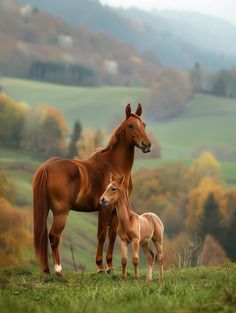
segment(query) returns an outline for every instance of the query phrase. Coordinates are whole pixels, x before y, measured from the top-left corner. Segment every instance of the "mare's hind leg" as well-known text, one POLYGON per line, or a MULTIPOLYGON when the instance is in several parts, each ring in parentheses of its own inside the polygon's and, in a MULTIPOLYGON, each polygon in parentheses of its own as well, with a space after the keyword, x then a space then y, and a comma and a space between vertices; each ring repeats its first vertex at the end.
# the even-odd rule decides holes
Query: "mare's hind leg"
POLYGON ((109 223, 109 228, 108 233, 109 243, 106 256, 107 268, 107 272, 110 273, 113 269, 114 271, 114 267, 112 262, 114 245, 116 239, 118 222, 117 214, 115 209, 113 209, 109 223))
POLYGON ((54 263, 54 269, 55 273, 59 276, 63 276, 63 273, 60 261, 59 251, 58 248, 60 240, 61 234, 65 226, 66 220, 67 220, 68 212, 62 212, 58 213, 54 213, 52 226, 49 234, 49 238, 51 246, 53 259, 54 263))
POLYGON ((146 243, 142 245, 142 248, 145 254, 146 254, 148 266, 147 264, 147 271, 146 280, 148 281, 152 281, 152 276, 154 261, 154 254, 150 248, 149 249, 148 243, 146 243))
POLYGON ((96 263, 98 267, 98 273, 104 272, 105 270, 103 264, 103 248, 107 233, 107 230, 108 224, 112 210, 110 210, 107 208, 101 207, 99 211, 98 222, 98 226, 97 235, 98 243, 96 257, 96 263))
POLYGON ((162 240, 157 240, 153 239, 153 242, 157 251, 157 262, 159 266, 160 272, 159 276, 161 283, 163 280, 163 263, 164 259, 163 252, 162 240))

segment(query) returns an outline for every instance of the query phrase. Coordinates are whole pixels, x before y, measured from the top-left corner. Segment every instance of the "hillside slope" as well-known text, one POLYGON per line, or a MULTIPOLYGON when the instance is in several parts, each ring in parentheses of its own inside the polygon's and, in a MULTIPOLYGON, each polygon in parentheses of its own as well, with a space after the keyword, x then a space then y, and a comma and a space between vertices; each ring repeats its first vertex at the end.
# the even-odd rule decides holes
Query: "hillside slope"
POLYGON ((205 67, 213 69, 232 66, 236 61, 236 49, 234 44, 236 35, 235 27, 223 20, 217 19, 213 17, 198 14, 175 12, 148 12, 135 9, 126 10, 113 8, 101 5, 98 0, 67 0, 69 1, 58 0, 57 2, 44 0, 39 1, 35 0, 21 0, 22 4, 30 3, 52 14, 60 17, 77 26, 81 26, 96 32, 103 32, 113 37, 118 38, 136 47, 139 51, 153 54, 159 61, 161 65, 185 68, 190 68, 197 60, 205 67))
POLYGON ((103 33, 97 33, 70 25, 61 19, 39 10, 30 11, 29 16, 25 14, 17 0, 4 0, 0 4, 0 41, 4 43, 0 45, 0 70, 2 75, 26 77, 32 72, 31 64, 37 60, 58 62, 66 64, 68 66, 77 64, 85 67, 93 71, 96 75, 98 84, 125 85, 146 85, 148 80, 158 69, 157 65, 143 56, 134 48, 130 45, 119 40, 114 39, 103 33))

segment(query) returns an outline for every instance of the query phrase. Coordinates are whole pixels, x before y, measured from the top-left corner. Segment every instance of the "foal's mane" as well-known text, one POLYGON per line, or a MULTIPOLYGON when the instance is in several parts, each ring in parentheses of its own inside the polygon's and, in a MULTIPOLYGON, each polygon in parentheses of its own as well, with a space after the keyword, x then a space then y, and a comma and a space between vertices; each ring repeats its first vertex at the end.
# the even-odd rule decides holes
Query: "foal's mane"
MULTIPOLYGON (((104 152, 109 150, 113 150, 118 142, 121 134, 125 127, 126 122, 126 118, 124 121, 122 121, 120 125, 116 128, 115 129, 112 134, 107 145, 104 149, 101 150, 101 152, 104 152)), ((140 120, 141 120, 139 116, 133 113, 132 112, 130 116, 132 116, 140 120)))

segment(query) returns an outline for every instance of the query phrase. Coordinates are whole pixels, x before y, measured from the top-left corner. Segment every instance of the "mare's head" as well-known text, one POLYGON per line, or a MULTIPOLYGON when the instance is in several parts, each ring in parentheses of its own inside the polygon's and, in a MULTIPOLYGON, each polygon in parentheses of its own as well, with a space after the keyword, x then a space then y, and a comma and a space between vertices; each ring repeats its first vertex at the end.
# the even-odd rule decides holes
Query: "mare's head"
POLYGON ((106 188, 106 189, 100 199, 99 203, 103 206, 107 206, 113 204, 117 202, 122 193, 122 187, 124 180, 124 176, 110 174, 110 181, 106 188))
POLYGON ((151 144, 151 142, 146 132, 145 127, 146 126, 144 122, 143 122, 141 118, 142 112, 142 107, 140 103, 139 102, 137 109, 135 113, 133 113, 132 114, 130 105, 129 103, 126 107, 126 118, 124 122, 123 122, 127 140, 130 144, 132 144, 141 149, 143 153, 145 153, 150 152, 151 144))
POLYGON ((140 103, 139 102, 137 109, 135 113, 132 113, 131 110, 130 104, 127 105, 125 111, 126 116, 123 122, 117 128, 113 133, 109 141, 108 146, 102 151, 105 151, 109 149, 113 149, 115 147, 119 140, 121 133, 125 133, 126 140, 129 144, 135 146, 139 148, 145 153, 150 152, 151 144, 151 143, 150 139, 149 139, 145 129, 145 124, 142 120, 141 117, 142 111, 142 107, 140 103))

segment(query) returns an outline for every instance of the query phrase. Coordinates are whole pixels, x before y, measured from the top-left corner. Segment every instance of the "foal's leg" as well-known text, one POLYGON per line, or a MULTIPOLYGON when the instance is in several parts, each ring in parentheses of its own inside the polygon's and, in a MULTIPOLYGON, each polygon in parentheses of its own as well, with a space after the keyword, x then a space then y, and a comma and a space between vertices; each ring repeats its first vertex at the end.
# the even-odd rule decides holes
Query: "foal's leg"
POLYGON ((107 266, 107 272, 110 273, 114 268, 112 261, 114 244, 115 242, 117 232, 118 220, 116 212, 116 210, 114 209, 111 216, 109 224, 109 228, 108 232, 109 242, 108 248, 106 256, 107 266))
POLYGON ((143 250, 146 255, 147 259, 148 266, 147 267, 147 271, 146 280, 148 281, 152 281, 152 276, 154 261, 154 255, 151 249, 149 248, 148 243, 146 243, 142 245, 143 250))
POLYGON ((111 213, 111 210, 101 207, 99 211, 98 222, 98 226, 97 235, 98 243, 96 257, 96 263, 98 267, 98 273, 104 272, 103 259, 103 248, 107 233, 107 228, 111 213))
POLYGON ((138 269, 139 259, 139 239, 135 238, 134 240, 133 238, 132 245, 132 249, 133 255, 132 259, 134 267, 134 271, 135 271, 134 275, 134 279, 137 280, 139 277, 138 269))
POLYGON ((128 254, 128 245, 126 241, 122 241, 122 239, 120 243, 121 245, 121 255, 122 271, 122 279, 125 280, 127 276, 127 270, 128 254))
POLYGON ((153 239, 153 242, 156 248, 157 252, 157 262, 159 266, 160 272, 159 276, 161 283, 163 280, 163 264, 164 258, 163 253, 162 238, 161 240, 157 240, 153 239))
POLYGON ((49 234, 49 238, 51 246, 53 259, 54 263, 54 269, 55 273, 59 276, 63 276, 63 273, 60 261, 59 251, 58 248, 62 231, 64 229, 68 214, 68 210, 63 212, 53 213, 53 221, 51 229, 49 234))

